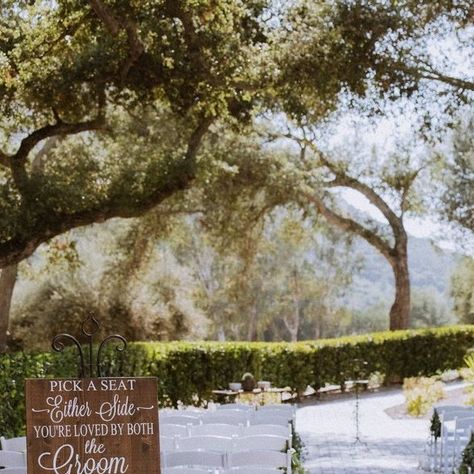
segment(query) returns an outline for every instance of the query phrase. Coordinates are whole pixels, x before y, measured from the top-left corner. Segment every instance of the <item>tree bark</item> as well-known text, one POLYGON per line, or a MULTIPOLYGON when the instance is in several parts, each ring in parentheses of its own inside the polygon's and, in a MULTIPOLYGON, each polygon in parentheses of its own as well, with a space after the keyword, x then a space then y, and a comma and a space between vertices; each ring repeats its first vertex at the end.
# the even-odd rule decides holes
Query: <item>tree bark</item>
POLYGON ((293 292, 292 290, 293 309, 292 314, 283 318, 284 323, 290 335, 290 342, 297 342, 298 338, 299 325, 300 317, 300 291, 298 277, 298 273, 295 268, 292 273, 293 279, 293 292))
POLYGON ((0 352, 5 352, 7 348, 7 335, 9 326, 11 303, 18 272, 18 264, 13 264, 2 269, 0 277, 0 352))
POLYGON ((395 330, 406 329, 409 327, 410 307, 410 302, 411 298, 410 293, 410 283, 408 263, 407 245, 405 240, 405 243, 399 245, 406 247, 401 251, 399 250, 395 259, 391 262, 395 280, 395 298, 390 310, 390 330, 395 330))
POLYGON ((248 322, 247 339, 247 341, 255 341, 257 338, 257 321, 258 317, 256 305, 254 304, 251 309, 250 314, 250 318, 248 322))

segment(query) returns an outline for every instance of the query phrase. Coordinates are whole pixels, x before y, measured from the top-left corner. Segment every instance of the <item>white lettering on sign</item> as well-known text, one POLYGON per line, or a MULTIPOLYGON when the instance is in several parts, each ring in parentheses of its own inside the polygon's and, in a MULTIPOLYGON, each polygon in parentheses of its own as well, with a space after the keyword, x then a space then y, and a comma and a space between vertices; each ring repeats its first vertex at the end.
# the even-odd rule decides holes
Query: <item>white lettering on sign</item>
POLYGON ((115 394, 112 402, 105 402, 101 404, 100 409, 96 412, 100 417, 104 421, 112 421, 115 417, 120 416, 133 416, 137 410, 134 404, 129 402, 129 398, 130 397, 126 396, 124 401, 121 400, 119 395, 115 394))
POLYGON ((97 460, 93 458, 80 459, 73 446, 69 444, 64 444, 58 448, 54 454, 51 452, 45 452, 40 455, 38 459, 38 463, 41 468, 47 471, 51 471, 55 474, 90 474, 94 473, 101 474, 125 474, 128 470, 128 466, 124 457, 112 457, 110 458, 102 457, 97 460))
POLYGON ((82 391, 81 384, 81 380, 51 380, 50 383, 50 391, 73 392, 82 391))

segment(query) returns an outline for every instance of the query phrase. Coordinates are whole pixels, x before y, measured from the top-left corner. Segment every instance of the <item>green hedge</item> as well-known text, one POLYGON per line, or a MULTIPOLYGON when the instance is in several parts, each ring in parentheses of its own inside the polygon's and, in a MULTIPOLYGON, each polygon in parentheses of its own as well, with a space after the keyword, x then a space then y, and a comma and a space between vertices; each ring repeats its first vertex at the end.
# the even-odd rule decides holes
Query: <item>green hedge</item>
MULTIPOLYGON (((230 381, 239 381, 244 372, 251 371, 258 379, 269 380, 276 386, 288 386, 301 391, 308 385, 318 388, 326 383, 340 383, 353 375, 354 359, 367 360, 367 372, 383 372, 389 381, 400 381, 406 377, 421 375, 431 375, 448 369, 462 367, 465 352, 474 345, 474 326, 457 326, 427 330, 387 332, 335 339, 293 343, 255 343, 233 342, 225 343, 211 342, 131 343, 124 356, 111 349, 107 352, 103 368, 106 375, 147 376, 158 376, 160 404, 164 406, 175 405, 180 401, 186 404, 199 404, 212 398, 212 389, 225 388, 230 381)), ((35 354, 21 353, 0 355, 0 434, 9 436, 24 433, 24 396, 23 379, 27 377, 74 377, 77 373, 77 358, 74 352, 69 350, 62 354, 35 354)))

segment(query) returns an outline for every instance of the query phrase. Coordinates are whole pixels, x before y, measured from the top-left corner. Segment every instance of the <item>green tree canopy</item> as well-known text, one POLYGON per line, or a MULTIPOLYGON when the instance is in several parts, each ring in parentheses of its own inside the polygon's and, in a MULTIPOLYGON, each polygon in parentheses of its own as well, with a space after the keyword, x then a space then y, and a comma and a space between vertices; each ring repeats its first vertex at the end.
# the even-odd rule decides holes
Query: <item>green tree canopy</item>
POLYGON ((262 0, 248 2, 166 1, 139 3, 90 1, 81 3, 64 1, 54 2, 45 0, 33 2, 3 2, 0 30, 0 163, 1 197, 0 267, 10 264, 30 255, 39 244, 68 229, 117 216, 127 217, 139 215, 190 183, 194 176, 197 152, 203 136, 216 117, 241 119, 250 111, 254 97, 244 93, 246 88, 257 88, 260 78, 261 51, 266 40, 259 18, 265 7, 262 0), (37 153, 48 163, 39 170, 32 165, 37 153), (80 139, 65 138, 81 133, 80 139), (62 137, 53 143, 47 139, 62 137))

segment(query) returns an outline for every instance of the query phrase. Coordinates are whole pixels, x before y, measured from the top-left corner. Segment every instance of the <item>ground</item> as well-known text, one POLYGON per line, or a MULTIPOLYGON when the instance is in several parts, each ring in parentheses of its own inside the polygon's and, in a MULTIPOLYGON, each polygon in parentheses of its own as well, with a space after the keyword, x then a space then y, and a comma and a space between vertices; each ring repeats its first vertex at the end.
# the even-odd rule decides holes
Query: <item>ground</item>
MULTIPOLYGON (((296 430, 300 435, 305 446, 303 454, 305 468, 309 474, 422 474, 418 466, 423 457, 429 435, 429 419, 403 418, 395 419, 387 414, 386 410, 400 405, 405 401, 400 387, 375 393, 368 393, 361 396, 359 407, 360 419, 360 442, 355 443, 356 434, 355 425, 355 398, 353 394, 338 399, 304 404, 297 410, 296 430)), ((448 387, 448 392, 459 392, 459 383, 448 387)))

